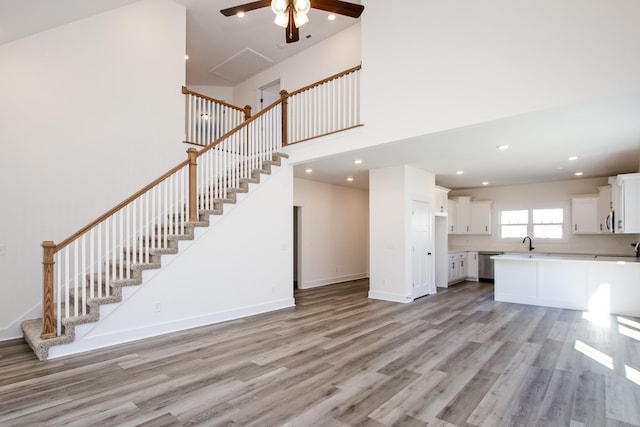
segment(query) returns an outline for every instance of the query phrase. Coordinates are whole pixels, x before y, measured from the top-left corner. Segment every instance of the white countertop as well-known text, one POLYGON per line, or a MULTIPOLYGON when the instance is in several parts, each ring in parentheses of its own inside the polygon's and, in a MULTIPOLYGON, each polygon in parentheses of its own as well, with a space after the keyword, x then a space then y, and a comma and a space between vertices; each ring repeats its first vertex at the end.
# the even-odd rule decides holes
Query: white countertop
POLYGON ((586 254, 536 253, 518 253, 506 253, 502 255, 493 256, 492 259, 501 260, 521 260, 544 261, 556 261, 560 260, 567 261, 597 261, 623 263, 640 263, 640 258, 628 256, 593 255, 586 254))

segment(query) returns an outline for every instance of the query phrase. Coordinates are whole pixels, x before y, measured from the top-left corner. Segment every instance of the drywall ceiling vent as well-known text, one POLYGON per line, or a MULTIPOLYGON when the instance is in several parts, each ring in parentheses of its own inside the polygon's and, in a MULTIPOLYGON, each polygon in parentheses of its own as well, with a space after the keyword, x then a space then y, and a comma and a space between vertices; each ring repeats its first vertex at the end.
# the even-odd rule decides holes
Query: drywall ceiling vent
POLYGON ((267 68, 273 64, 273 60, 249 48, 245 48, 225 61, 213 68, 209 70, 209 73, 233 83, 237 83, 246 79, 267 68))

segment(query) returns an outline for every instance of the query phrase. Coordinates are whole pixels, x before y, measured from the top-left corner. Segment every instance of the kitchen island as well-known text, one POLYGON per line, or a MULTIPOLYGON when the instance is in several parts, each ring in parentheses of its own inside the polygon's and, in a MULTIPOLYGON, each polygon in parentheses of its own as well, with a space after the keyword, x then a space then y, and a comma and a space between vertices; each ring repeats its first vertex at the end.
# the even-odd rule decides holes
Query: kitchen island
POLYGON ((492 257, 495 263, 495 300, 516 303, 599 312, 640 317, 640 259, 633 257, 584 255, 508 253, 492 257))

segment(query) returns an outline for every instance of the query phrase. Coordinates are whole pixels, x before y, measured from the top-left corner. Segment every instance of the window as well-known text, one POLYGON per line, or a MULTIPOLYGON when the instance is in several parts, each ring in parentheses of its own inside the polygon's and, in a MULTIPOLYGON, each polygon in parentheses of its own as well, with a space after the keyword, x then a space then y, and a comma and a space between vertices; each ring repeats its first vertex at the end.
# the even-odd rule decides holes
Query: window
POLYGON ((554 208, 550 209, 510 210, 504 210, 500 212, 500 220, 501 238, 523 238, 527 236, 533 236, 533 238, 552 239, 561 239, 563 236, 563 228, 564 210, 561 208, 554 208))
POLYGON ((528 210, 512 210, 510 211, 501 211, 501 238, 524 238, 528 232, 528 210))
POLYGON ((561 239, 563 236, 563 208, 557 208, 555 209, 533 209, 533 237, 536 238, 561 239))

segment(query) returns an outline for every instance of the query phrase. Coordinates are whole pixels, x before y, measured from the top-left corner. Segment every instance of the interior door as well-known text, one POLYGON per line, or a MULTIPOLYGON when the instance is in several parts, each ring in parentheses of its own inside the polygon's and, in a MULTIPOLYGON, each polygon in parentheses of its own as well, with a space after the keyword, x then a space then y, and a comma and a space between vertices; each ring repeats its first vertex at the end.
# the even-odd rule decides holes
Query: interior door
POLYGON ((259 100, 260 110, 262 110, 270 105, 274 102, 280 99, 280 79, 277 80, 259 88, 259 100))
POLYGON ((433 229, 433 221, 429 203, 424 202, 413 201, 411 214, 412 234, 412 295, 414 299, 436 292, 435 280, 432 231, 433 229))

